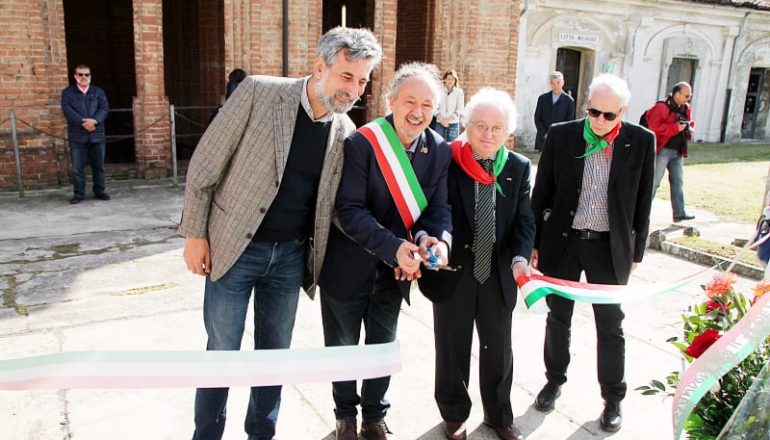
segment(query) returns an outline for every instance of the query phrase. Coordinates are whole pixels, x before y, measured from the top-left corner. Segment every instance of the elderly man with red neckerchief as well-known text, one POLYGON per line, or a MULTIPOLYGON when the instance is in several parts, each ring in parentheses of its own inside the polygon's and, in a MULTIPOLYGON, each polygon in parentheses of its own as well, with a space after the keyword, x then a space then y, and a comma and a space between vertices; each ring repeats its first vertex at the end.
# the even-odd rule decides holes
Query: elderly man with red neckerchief
MULTIPOLYGON (((652 133, 634 124, 621 120, 627 108, 630 93, 627 83, 616 75, 604 74, 594 78, 589 88, 587 118, 555 125, 549 130, 539 164, 533 192, 532 205, 537 227, 532 263, 546 275, 566 280, 579 281, 583 272, 589 283, 619 285, 626 284, 635 265, 642 260, 648 233, 654 172, 655 140, 652 133)), ((619 431, 622 422, 621 405, 627 389, 624 376, 625 346, 622 325, 624 314, 619 304, 593 304, 593 311, 597 330, 598 376, 605 407, 599 419, 601 428, 606 431, 619 431)), ((570 359, 569 345, 574 301, 554 295, 546 297, 550 310, 547 320, 544 353, 547 382, 536 398, 535 409, 546 412, 553 409, 561 387, 567 380, 566 374, 570 359)))
POLYGON ((454 247, 449 264, 454 271, 423 272, 419 287, 434 303, 434 327, 436 359, 435 398, 444 421, 444 435, 449 440, 462 440, 467 438, 465 422, 470 414, 471 400, 468 394, 469 373, 474 324, 477 330, 480 348, 480 390, 484 412, 484 421, 502 440, 514 440, 524 438, 515 425, 510 398, 513 374, 513 357, 511 336, 512 314, 517 299, 515 276, 530 274, 528 262, 533 244, 535 223, 530 205, 530 162, 524 156, 507 150, 503 145, 516 126, 516 110, 512 100, 506 92, 489 88, 481 90, 471 98, 463 114, 468 141, 463 136, 451 144, 453 157, 448 176, 448 199, 451 206, 454 247))

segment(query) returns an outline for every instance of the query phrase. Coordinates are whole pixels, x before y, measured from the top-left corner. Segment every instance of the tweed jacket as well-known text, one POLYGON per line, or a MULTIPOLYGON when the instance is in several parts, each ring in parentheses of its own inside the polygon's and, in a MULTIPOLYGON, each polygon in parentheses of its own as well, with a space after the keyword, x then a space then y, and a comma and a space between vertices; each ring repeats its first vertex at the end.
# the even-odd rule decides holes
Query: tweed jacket
MULTIPOLYGON (((285 169, 294 130, 304 79, 293 79, 263 76, 250 76, 245 79, 227 101, 202 137, 191 159, 187 175, 184 206, 178 233, 186 237, 208 238, 211 251, 211 279, 215 281, 223 276, 237 260, 250 242, 277 194, 285 169)), ((346 115, 335 114, 332 121, 317 195, 314 230, 307 255, 306 276, 302 286, 312 299, 325 253, 334 201, 340 179, 343 160, 343 141, 356 127, 346 115)))

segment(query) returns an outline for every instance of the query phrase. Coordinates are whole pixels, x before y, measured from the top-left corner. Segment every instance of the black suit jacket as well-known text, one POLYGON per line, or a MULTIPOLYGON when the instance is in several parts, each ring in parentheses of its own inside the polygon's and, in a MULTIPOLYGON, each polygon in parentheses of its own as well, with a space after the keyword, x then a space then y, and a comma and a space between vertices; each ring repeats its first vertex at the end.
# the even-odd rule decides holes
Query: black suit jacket
MULTIPOLYGON (((631 263, 642 261, 647 239, 652 198, 655 152, 655 141, 653 133, 637 125, 623 121, 619 135, 614 142, 608 188, 608 201, 611 253, 614 271, 619 282, 624 285, 629 278, 631 263)), ((539 268, 546 274, 556 269, 567 244, 567 240, 578 204, 584 169, 584 159, 578 157, 585 153, 586 143, 582 136, 584 119, 553 125, 547 137, 539 162, 532 199, 532 205, 537 227, 535 245, 539 253, 539 268)))
MULTIPOLYGON (((377 162, 371 145, 360 132, 354 132, 344 142, 345 160, 335 206, 338 223, 331 228, 327 250, 319 282, 323 294, 342 299, 350 299, 372 290, 378 265, 382 263, 396 267, 396 251, 408 235, 377 162)), ((412 228, 413 235, 422 230, 439 239, 448 236, 450 241, 452 228, 450 207, 447 202, 447 173, 451 155, 449 145, 431 129, 427 129, 420 136, 412 164, 415 173, 428 202, 428 206, 412 228)), ((405 299, 409 301, 410 281, 399 282, 399 287, 405 299)), ((392 117, 388 115, 387 120, 392 123, 392 117)))
POLYGON ((575 103, 573 98, 567 94, 563 92, 554 105, 552 99, 552 92, 548 91, 538 97, 534 118, 537 130, 536 143, 536 149, 541 150, 543 145, 545 136, 552 124, 562 122, 573 120, 575 119, 575 103))
MULTIPOLYGON (((535 229, 534 217, 530 206, 530 161, 518 153, 509 152, 506 164, 497 179, 502 188, 504 196, 497 193, 495 214, 496 226, 496 259, 493 268, 499 274, 504 302, 512 310, 516 303, 516 285, 511 268, 512 258, 518 255, 529 259, 533 245, 535 229)), ((454 246, 449 265, 456 268, 457 272, 423 270, 419 282, 421 290, 432 301, 439 302, 455 294, 459 294, 475 281, 473 277, 473 248, 475 208, 475 189, 474 182, 453 160, 449 170, 449 201, 452 211, 454 246)))

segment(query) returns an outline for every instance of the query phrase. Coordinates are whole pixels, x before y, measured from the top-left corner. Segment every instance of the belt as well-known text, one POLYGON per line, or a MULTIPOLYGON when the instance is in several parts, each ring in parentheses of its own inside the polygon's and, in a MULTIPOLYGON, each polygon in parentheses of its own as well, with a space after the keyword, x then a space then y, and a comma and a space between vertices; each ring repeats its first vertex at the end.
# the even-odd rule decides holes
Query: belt
POLYGON ((609 232, 607 231, 580 230, 577 229, 572 229, 571 234, 579 239, 584 240, 592 240, 605 239, 609 238, 609 232))

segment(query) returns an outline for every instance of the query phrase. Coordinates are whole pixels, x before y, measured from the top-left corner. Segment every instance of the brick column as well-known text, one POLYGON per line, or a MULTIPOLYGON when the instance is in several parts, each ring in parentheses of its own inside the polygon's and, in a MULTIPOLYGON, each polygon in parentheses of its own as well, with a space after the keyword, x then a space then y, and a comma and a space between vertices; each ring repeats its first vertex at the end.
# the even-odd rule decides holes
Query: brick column
POLYGON ((386 103, 385 94, 395 72, 397 21, 397 0, 377 0, 375 2, 374 23, 373 30, 384 50, 382 62, 372 73, 371 95, 368 100, 370 113, 367 117, 368 121, 386 113, 386 103))
POLYGON ((3 26, 2 47, 0 54, 0 120, 4 122, 0 126, 0 189, 15 189, 17 185, 16 169, 10 123, 7 119, 12 108, 16 112, 22 182, 25 189, 64 184, 68 182, 68 163, 66 146, 62 140, 43 135, 27 126, 23 121, 38 129, 60 136, 65 133, 64 122, 60 107, 60 95, 67 82, 66 54, 62 6, 61 1, 47 0, 30 1, 16 0, 4 0, 0 15, 0 22, 3 26))
POLYGON ((134 20, 134 36, 137 94, 133 102, 135 134, 136 161, 139 174, 150 179, 167 177, 171 167, 171 157, 170 126, 168 118, 169 103, 165 94, 162 26, 162 0, 133 0, 134 20))

